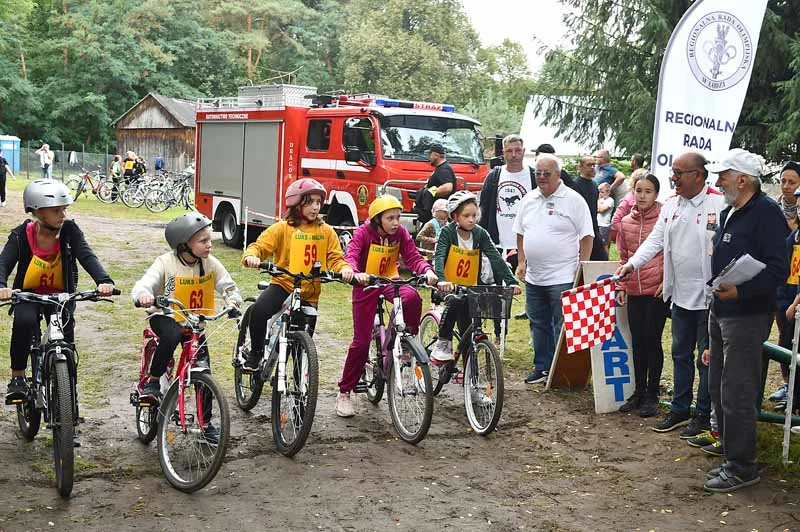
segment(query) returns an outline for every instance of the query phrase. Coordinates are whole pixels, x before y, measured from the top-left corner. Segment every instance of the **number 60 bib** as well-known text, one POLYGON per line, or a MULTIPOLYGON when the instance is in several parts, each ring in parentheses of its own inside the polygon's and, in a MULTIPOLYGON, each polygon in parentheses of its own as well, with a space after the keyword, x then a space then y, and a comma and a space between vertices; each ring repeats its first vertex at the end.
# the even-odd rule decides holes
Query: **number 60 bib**
POLYGON ((446 281, 465 286, 473 286, 477 285, 478 277, 478 270, 480 259, 480 249, 468 250, 451 244, 444 267, 444 275, 446 281))
POLYGON ((391 278, 395 278, 399 277, 398 266, 399 248, 399 244, 396 243, 390 246, 384 246, 371 243, 367 258, 365 273, 372 275, 376 275, 391 278))

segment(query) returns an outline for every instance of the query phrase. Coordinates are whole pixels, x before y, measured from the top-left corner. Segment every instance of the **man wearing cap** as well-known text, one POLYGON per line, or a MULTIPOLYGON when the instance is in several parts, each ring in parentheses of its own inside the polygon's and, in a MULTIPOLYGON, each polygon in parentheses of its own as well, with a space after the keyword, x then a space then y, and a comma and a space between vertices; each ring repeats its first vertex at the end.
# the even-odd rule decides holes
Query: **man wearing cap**
MULTIPOLYGON (((662 250, 664 255, 663 297, 666 302, 671 299, 673 379, 673 397, 670 411, 652 429, 657 432, 667 432, 688 424, 680 434, 681 439, 689 439, 710 428, 711 401, 708 384, 708 369, 701 361, 701 355, 708 347, 708 305, 710 290, 706 283, 712 276, 711 259, 712 239, 718 226, 720 215, 725 203, 722 194, 706 185, 707 171, 705 167, 707 161, 700 153, 686 152, 674 159, 671 178, 676 194, 665 202, 653 230, 627 263, 618 268, 616 275, 623 277, 642 267, 662 250), (695 416, 689 421, 695 378, 695 349, 697 349, 696 365, 699 376, 695 416)), ((658 397, 646 397, 642 406, 658 405, 658 397)))
POLYGON ((756 461, 756 430, 759 392, 762 370, 761 345, 769 336, 775 301, 776 288, 788 277, 786 242, 789 229, 780 207, 761 190, 759 179, 763 169, 761 157, 739 148, 729 151, 720 163, 706 165, 708 171, 718 174, 717 186, 722 190, 727 207, 721 213, 719 225, 713 240, 712 272, 715 277, 733 260, 746 254, 767 265, 756 277, 737 285, 723 284, 713 291, 709 322, 710 347, 709 384, 718 422, 725 462, 706 474, 705 491, 730 492, 760 481, 756 461))
POLYGON ((423 224, 430 220, 432 216, 431 211, 434 201, 439 198, 448 198, 452 192, 456 190, 456 176, 451 166, 446 160, 444 147, 440 144, 432 144, 429 151, 429 162, 434 167, 434 171, 429 177, 424 188, 417 192, 415 210, 418 216, 418 221, 423 224))

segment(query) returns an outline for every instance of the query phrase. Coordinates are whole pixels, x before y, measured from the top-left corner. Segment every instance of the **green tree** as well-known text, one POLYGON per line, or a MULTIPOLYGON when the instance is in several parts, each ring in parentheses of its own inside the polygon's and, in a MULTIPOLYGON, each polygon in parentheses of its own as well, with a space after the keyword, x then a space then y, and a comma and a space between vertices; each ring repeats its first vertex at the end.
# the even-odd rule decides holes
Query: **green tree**
POLYGON ((463 113, 477 119, 481 122, 481 130, 488 136, 499 135, 503 136, 519 132, 523 113, 511 105, 506 97, 490 88, 482 96, 480 100, 470 102, 462 109, 463 113))

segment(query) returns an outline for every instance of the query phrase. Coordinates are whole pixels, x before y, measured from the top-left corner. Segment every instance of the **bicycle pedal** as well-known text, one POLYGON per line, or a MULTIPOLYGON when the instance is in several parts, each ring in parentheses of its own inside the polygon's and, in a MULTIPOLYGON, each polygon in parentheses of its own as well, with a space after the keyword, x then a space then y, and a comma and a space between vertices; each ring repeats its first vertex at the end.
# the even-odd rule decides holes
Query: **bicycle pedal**
POLYGON ((353 391, 355 393, 365 393, 369 390, 369 386, 367 383, 363 382, 359 382, 356 386, 353 391))
POLYGON ((10 406, 21 404, 25 402, 25 398, 23 397, 6 397, 5 400, 5 404, 8 405, 12 405, 10 406))

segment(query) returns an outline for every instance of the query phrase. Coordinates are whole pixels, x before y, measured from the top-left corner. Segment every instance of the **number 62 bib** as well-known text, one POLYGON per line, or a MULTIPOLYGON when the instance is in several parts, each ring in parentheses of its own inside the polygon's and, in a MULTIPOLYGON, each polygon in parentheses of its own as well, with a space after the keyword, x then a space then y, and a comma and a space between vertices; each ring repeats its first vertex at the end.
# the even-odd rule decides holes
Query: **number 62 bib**
POLYGON ((470 250, 453 245, 451 245, 444 267, 444 276, 446 281, 465 286, 473 286, 477 285, 479 264, 480 260, 480 249, 470 250))

